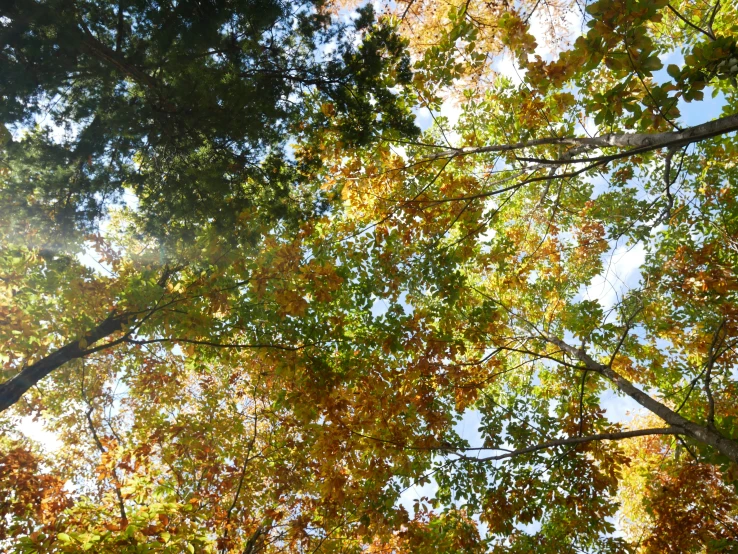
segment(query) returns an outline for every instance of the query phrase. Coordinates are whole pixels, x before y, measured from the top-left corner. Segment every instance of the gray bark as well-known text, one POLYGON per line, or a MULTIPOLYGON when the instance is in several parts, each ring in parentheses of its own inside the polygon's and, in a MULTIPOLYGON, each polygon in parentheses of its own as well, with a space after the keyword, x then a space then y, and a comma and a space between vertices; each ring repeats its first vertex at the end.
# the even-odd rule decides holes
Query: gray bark
MULTIPOLYGON (((738 113, 679 131, 656 133, 632 133, 608 134, 597 137, 553 137, 515 143, 477 147, 458 148, 447 149, 428 156, 427 160, 456 157, 483 153, 512 151, 544 145, 571 145, 574 151, 580 152, 587 149, 612 147, 632 149, 626 152, 614 155, 613 159, 639 153, 665 148, 676 148, 738 130, 738 113)), ((584 162, 596 161, 600 158, 579 159, 571 157, 571 151, 558 160, 546 160, 548 164, 584 162)))
POLYGON ((546 336, 547 340, 584 364, 585 368, 601 375, 614 383, 619 390, 632 398, 641 405, 659 417, 671 426, 682 430, 683 434, 703 443, 711 446, 734 462, 738 463, 738 442, 732 440, 725 437, 716 430, 690 421, 636 387, 628 380, 616 372, 610 367, 597 362, 582 349, 574 348, 555 336, 546 336))

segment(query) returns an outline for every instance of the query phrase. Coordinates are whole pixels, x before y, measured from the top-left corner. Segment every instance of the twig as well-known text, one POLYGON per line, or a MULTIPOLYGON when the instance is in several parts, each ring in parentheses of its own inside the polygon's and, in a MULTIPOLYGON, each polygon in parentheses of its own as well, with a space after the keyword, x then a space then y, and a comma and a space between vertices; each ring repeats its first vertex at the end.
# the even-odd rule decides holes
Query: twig
MULTIPOLYGON (((597 441, 608 440, 619 440, 641 436, 658 435, 674 435, 683 434, 685 430, 675 427, 668 427, 664 428, 657 428, 597 434, 583 437, 573 437, 557 439, 529 447, 519 449, 499 455, 476 459, 459 455, 464 458, 482 462, 487 461, 495 461, 510 458, 543 450, 558 446, 580 444, 597 441)), ((475 450, 490 450, 491 448, 474 448, 464 449, 464 451, 475 450)))
MULTIPOLYGON (((667 8, 675 15, 687 25, 697 31, 707 36, 710 40, 714 41, 715 37, 713 33, 709 32, 694 24, 687 19, 670 4, 667 4, 667 8)), ((709 28, 711 29, 712 19, 709 24, 709 28)), ((718 0, 717 6, 719 6, 719 2, 718 0)))

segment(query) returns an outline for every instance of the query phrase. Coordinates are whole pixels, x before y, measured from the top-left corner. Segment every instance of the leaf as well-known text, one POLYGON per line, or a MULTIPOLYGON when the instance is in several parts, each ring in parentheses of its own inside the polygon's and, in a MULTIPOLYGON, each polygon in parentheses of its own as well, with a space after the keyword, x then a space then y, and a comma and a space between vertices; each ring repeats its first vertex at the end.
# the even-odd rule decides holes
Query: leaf
POLYGON ((641 64, 642 68, 647 71, 656 71, 662 68, 663 65, 658 56, 650 56, 644 60, 641 64))
POLYGON ((5 145, 12 142, 13 138, 10 132, 4 124, 0 124, 0 145, 5 145))

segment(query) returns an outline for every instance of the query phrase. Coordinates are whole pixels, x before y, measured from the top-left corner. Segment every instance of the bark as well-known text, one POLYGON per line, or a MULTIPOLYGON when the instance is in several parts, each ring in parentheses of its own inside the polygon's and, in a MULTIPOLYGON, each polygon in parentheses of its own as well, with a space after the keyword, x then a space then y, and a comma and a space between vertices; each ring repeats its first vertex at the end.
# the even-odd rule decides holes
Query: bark
POLYGON ((584 364, 585 368, 603 376, 613 382, 619 390, 626 394, 670 425, 683 431, 683 434, 703 443, 711 446, 734 462, 738 463, 738 442, 732 440, 725 437, 716 430, 690 421, 636 387, 628 380, 616 372, 610 367, 599 363, 592 358, 583 350, 572 347, 557 337, 547 336, 547 340, 584 364))
POLYGON ((111 315, 96 327, 85 334, 83 338, 86 343, 84 349, 80 344, 79 340, 72 341, 49 355, 23 369, 19 374, 0 385, 0 413, 18 401, 24 393, 57 368, 74 359, 82 358, 96 349, 89 349, 88 347, 101 340, 114 334, 122 329, 124 325, 123 317, 111 315))
MULTIPOLYGON (((124 329, 134 321, 143 322, 157 310, 155 306, 147 315, 140 319, 137 315, 144 312, 130 312, 123 314, 112 313, 97 326, 83 335, 85 346, 80 345, 80 340, 75 340, 67 344, 56 351, 22 370, 19 374, 0 385, 0 413, 17 402, 25 392, 53 371, 71 360, 78 359, 98 351, 115 346, 128 340, 130 333, 110 342, 91 348, 95 343, 124 329)), ((156 285, 164 288, 169 278, 184 268, 183 264, 171 268, 166 266, 156 285)))
POLYGON ((577 162, 581 163, 614 159, 663 148, 676 148, 738 130, 738 113, 679 131, 656 133, 630 133, 608 134, 597 137, 553 137, 509 144, 495 145, 473 148, 447 149, 427 157, 427 160, 456 157, 482 153, 511 151, 545 145, 570 145, 578 148, 604 148, 608 147, 627 148, 631 150, 611 156, 578 159, 566 154, 557 160, 546 160, 535 158, 518 158, 522 161, 551 164, 567 164, 577 162))
POLYGON ((260 540, 263 536, 265 534, 265 530, 263 526, 259 526, 255 531, 249 538, 244 548, 243 554, 254 554, 260 550, 260 540))

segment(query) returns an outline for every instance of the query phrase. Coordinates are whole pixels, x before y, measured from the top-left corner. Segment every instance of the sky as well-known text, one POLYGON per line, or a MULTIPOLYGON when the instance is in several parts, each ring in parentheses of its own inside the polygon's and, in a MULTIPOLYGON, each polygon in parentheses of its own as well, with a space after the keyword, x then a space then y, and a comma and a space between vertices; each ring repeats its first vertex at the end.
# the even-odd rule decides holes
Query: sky
MULTIPOLYGON (((606 255, 609 260, 603 273, 595 277, 582 293, 583 298, 599 301, 605 311, 613 306, 624 291, 638 285, 640 278, 640 268, 646 258, 642 243, 632 246, 621 244, 611 244, 611 250, 606 255)), ((719 116, 724 102, 722 96, 712 99, 706 94, 706 100, 696 105, 681 104, 682 122, 686 125, 694 125, 719 116)), ((632 399, 608 391, 602 397, 602 405, 611 421, 626 422, 641 409, 632 399)), ((20 420, 19 429, 27 436, 39 442, 49 452, 60 449, 61 443, 54 434, 45 429, 42 421, 27 417, 20 420)), ((480 414, 473 410, 467 410, 456 425, 456 431, 474 447, 483 445, 479 431, 480 414)), ((430 484, 410 486, 401 496, 400 502, 412 515, 414 501, 422 497, 432 497, 437 489, 436 483, 431 480, 430 484)), ((503 56, 494 65, 495 69, 518 85, 525 74, 517 69, 511 56, 503 56)), ((543 38, 544 28, 542 19, 534 14, 531 30, 539 45, 536 52, 545 59, 552 57, 552 51, 543 38)), ((462 110, 454 100, 449 99, 442 105, 441 114, 446 117, 452 127, 462 110)), ((679 52, 673 52, 661 57, 665 68, 655 75, 656 80, 666 79, 666 66, 671 63, 679 65, 684 62, 679 52)), ((569 24, 572 40, 581 30, 581 16, 572 11, 569 24)), ((100 272, 95 255, 91 251, 80 255, 80 261, 100 272)), ((427 128, 433 122, 430 113, 417 111, 417 123, 422 128, 427 128)), ((379 302, 373 310, 378 314, 383 310, 379 302)), ((455 137, 447 134, 453 143, 455 137)), ((129 204, 136 199, 128 199, 129 204)))
MULTIPOLYGON (((645 260, 645 250, 642 243, 629 245, 622 243, 613 244, 604 256, 607 261, 604 271, 593 279, 582 293, 583 298, 599 301, 605 313, 612 308, 625 291, 638 286, 641 275, 640 269, 645 260)), ((684 126, 692 126, 720 117, 725 101, 721 94, 713 99, 707 91, 703 102, 688 104, 680 101, 679 107, 682 114, 680 121, 684 126)), ((614 422, 628 423, 636 414, 643 413, 643 408, 630 398, 610 390, 601 395, 601 405, 609 419, 614 422)), ((469 441, 471 447, 482 446, 482 440, 478 429, 481 421, 480 414, 471 408, 465 412, 455 428, 462 439, 469 441)), ((439 487, 432 479, 429 484, 411 486, 402 494, 400 502, 412 515, 414 502, 421 497, 432 498, 439 487)), ((508 78, 515 84, 521 84, 525 73, 517 68, 512 57, 508 55, 499 58, 493 65, 498 73, 508 78)), ((551 59, 553 53, 543 36, 545 31, 542 18, 535 14, 531 21, 531 32, 539 43, 535 53, 546 59, 551 59)), ((669 79, 666 68, 669 64, 683 65, 684 59, 680 52, 674 51, 660 57, 664 67, 653 75, 656 82, 669 79)), ((458 120, 462 108, 452 100, 446 100, 441 109, 441 115, 448 117, 450 127, 458 120)), ((568 22, 571 42, 580 34, 582 27, 581 13, 571 12, 568 22)), ((433 122, 429 114, 419 113, 417 122, 423 128, 427 128, 433 122)), ((592 128, 581 129, 591 134, 592 128)))

